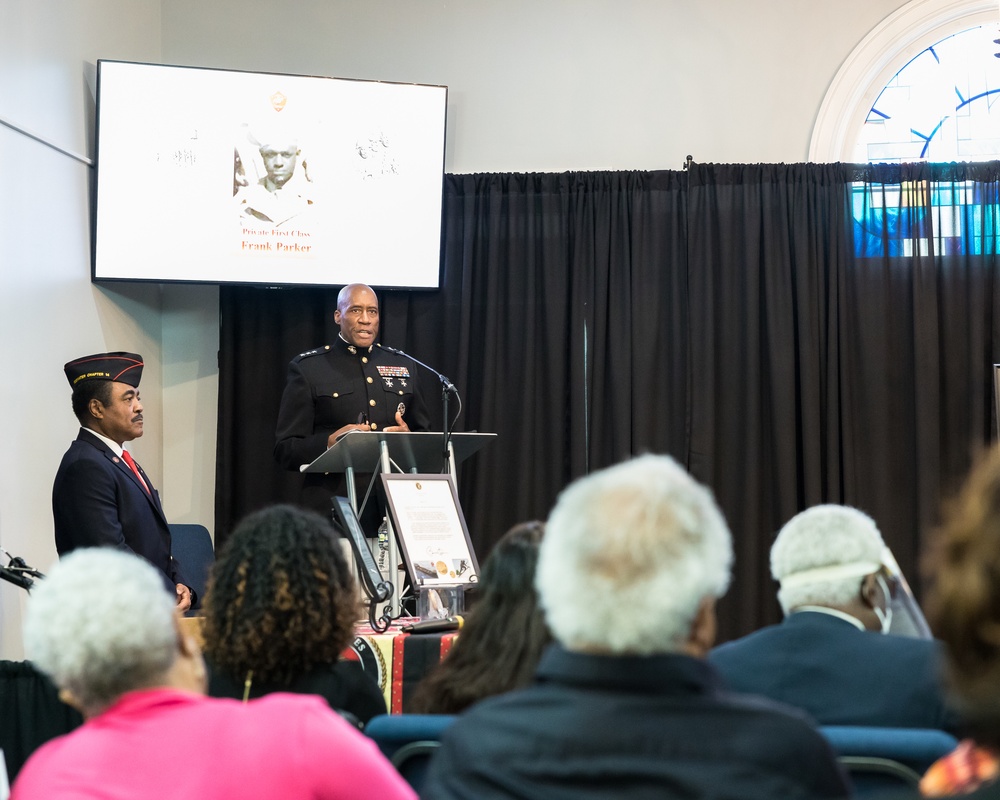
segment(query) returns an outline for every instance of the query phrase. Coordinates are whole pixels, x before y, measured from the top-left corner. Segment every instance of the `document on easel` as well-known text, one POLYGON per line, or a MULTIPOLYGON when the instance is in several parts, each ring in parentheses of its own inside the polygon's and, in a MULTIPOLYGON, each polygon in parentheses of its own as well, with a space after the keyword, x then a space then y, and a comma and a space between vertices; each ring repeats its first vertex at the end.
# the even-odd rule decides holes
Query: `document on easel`
POLYGON ((451 476, 446 474, 382 474, 388 506, 410 574, 417 584, 426 587, 469 584, 478 582, 479 568, 451 476))

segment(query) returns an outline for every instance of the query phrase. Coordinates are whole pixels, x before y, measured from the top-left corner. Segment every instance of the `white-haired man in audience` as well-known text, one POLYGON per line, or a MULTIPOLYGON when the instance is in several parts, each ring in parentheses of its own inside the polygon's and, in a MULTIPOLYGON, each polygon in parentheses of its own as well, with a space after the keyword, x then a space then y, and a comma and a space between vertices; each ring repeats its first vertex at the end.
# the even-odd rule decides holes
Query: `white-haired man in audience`
POLYGON ((44 745, 30 757, 13 785, 12 800, 63 800, 86 797, 126 800, 172 797, 183 798, 295 800, 416 797, 373 743, 334 712, 319 697, 279 694, 248 702, 205 697, 205 669, 196 642, 180 632, 174 611, 175 599, 165 591, 157 570, 134 555, 108 548, 90 548, 70 552, 34 589, 28 605, 24 640, 29 658, 58 685, 62 698, 81 709, 85 725, 44 745))
POLYGON ((448 730, 430 768, 424 795, 429 798, 617 798, 656 797, 769 798, 834 798, 850 794, 827 743, 801 713, 760 698, 739 697, 720 690, 712 668, 704 660, 715 634, 715 603, 728 586, 732 556, 731 536, 710 493, 667 456, 644 456, 577 480, 561 494, 547 522, 536 573, 538 595, 555 642, 544 654, 531 687, 477 703, 448 730))
POLYGON ((771 549, 771 574, 780 584, 778 599, 786 618, 781 624, 770 626, 716 648, 708 658, 734 690, 759 694, 802 708, 823 725, 855 725, 955 729, 958 721, 946 706, 939 678, 941 651, 934 640, 887 635, 895 582, 883 563, 885 544, 875 521, 858 509, 837 505, 818 505, 797 514, 781 529, 771 549))

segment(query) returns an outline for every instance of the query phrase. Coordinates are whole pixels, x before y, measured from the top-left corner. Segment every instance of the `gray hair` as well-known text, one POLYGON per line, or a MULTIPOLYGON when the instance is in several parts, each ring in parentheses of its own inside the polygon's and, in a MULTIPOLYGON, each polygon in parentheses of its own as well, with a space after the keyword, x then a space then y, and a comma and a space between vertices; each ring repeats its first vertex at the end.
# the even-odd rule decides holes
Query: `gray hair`
POLYGON ((554 638, 569 649, 643 655, 676 651, 681 648, 704 598, 722 596, 728 586, 733 555, 730 531, 709 490, 699 484, 670 457, 645 455, 579 479, 561 493, 547 522, 536 573, 536 588, 554 638))
POLYGON ((106 707, 127 691, 152 684, 163 677, 172 664, 177 653, 178 641, 173 619, 175 600, 166 590, 157 570, 135 555, 110 548, 86 548, 71 552, 56 564, 45 579, 37 582, 28 600, 24 636, 27 657, 61 689, 70 690, 86 711, 92 712, 106 707))
POLYGON ((815 506, 799 513, 786 523, 776 537, 770 553, 772 577, 783 584, 778 593, 779 603, 786 614, 801 605, 845 606, 858 596, 863 576, 878 571, 882 562, 885 545, 875 521, 860 510, 845 506, 828 504, 815 506))

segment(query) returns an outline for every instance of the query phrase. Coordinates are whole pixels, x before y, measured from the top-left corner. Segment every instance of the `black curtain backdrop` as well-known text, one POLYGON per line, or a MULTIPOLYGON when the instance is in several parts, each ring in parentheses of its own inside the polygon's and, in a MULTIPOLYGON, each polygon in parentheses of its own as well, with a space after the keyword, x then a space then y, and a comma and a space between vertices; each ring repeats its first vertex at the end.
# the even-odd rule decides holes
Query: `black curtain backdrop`
MULTIPOLYGON (((692 165, 687 171, 455 175, 445 179, 441 289, 423 292, 381 291, 383 341, 435 366, 458 386, 465 407, 457 429, 497 432, 497 441, 462 465, 459 476, 461 502, 480 559, 510 524, 546 516, 559 490, 574 478, 642 452, 670 453, 713 489, 733 529, 737 552, 733 586, 720 608, 720 639, 730 638, 780 618, 767 558, 775 531, 798 510, 822 502, 853 504, 873 515, 918 595, 920 545, 937 518, 942 497, 951 492, 992 433, 991 366, 998 354, 995 221, 1000 165, 692 165), (928 210, 931 184, 963 190, 981 203, 958 219, 928 210), (952 237, 939 244, 932 235, 960 224, 987 232, 989 255, 972 255, 952 237), (871 205, 894 225, 860 229, 851 216, 852 185, 871 205), (867 253, 855 256, 857 237, 865 237, 867 253), (917 255, 894 254, 909 241, 917 255)), ((222 287, 216 533, 218 547, 241 515, 273 502, 295 500, 299 476, 279 470, 271 456, 275 418, 289 358, 332 339, 336 290, 222 287)))
POLYGON ((0 661, 0 743, 8 779, 11 784, 32 753, 51 739, 70 732, 84 722, 80 713, 60 700, 55 685, 29 662, 0 661))

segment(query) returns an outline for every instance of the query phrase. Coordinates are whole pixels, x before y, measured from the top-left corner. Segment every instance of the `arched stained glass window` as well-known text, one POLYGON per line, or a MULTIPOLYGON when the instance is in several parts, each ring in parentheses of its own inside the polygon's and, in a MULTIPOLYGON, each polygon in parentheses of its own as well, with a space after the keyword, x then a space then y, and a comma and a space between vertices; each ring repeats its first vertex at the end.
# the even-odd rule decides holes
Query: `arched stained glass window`
POLYGON ((854 49, 837 73, 819 110, 810 145, 809 160, 900 165, 902 173, 880 168, 867 181, 850 187, 854 226, 854 251, 860 257, 905 257, 950 254, 984 255, 1000 252, 1000 215, 995 178, 984 183, 979 173, 995 174, 994 165, 980 164, 975 170, 978 180, 964 179, 965 169, 916 171, 907 162, 993 162, 1000 159, 1000 59, 995 56, 1000 50, 1000 12, 996 0, 913 0, 889 16, 854 49))
POLYGON ((995 54, 1000 52, 998 27, 994 24, 972 27, 939 40, 908 61, 884 87, 869 110, 856 141, 854 162, 981 161, 1000 159, 1000 59, 995 54))

